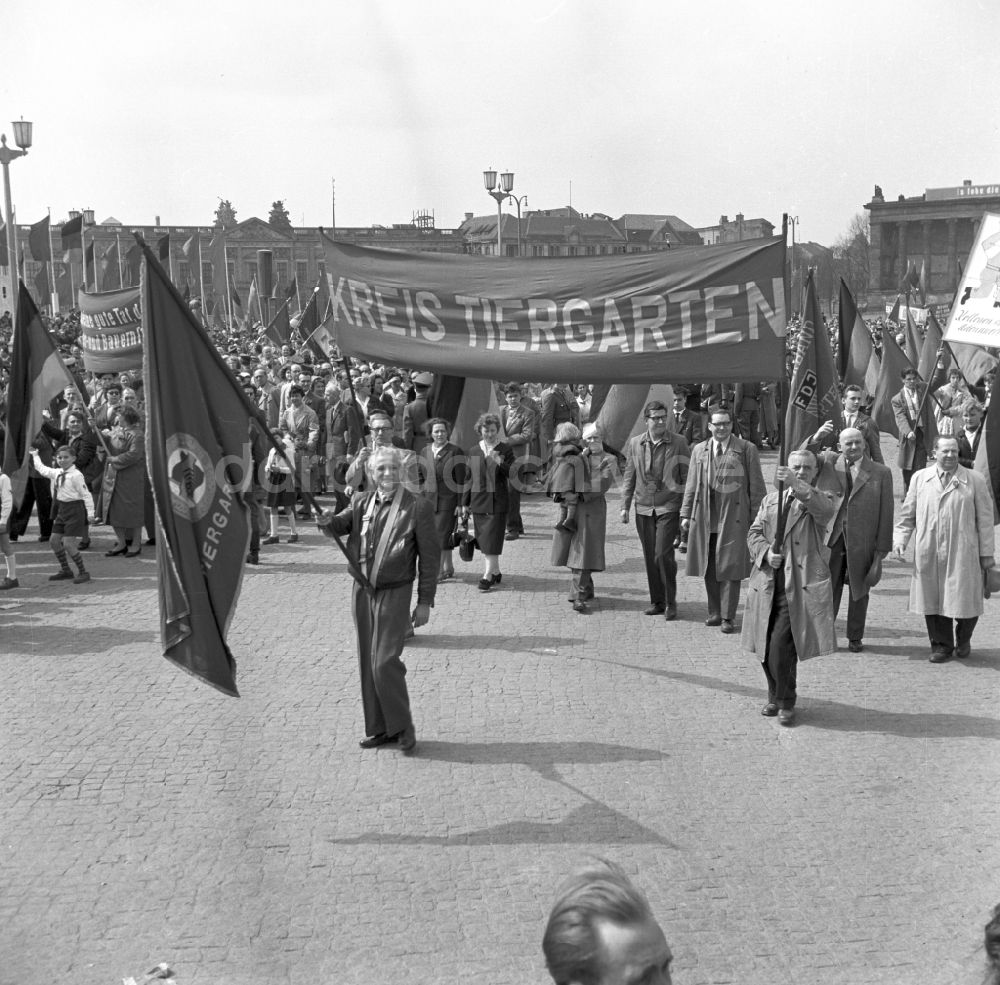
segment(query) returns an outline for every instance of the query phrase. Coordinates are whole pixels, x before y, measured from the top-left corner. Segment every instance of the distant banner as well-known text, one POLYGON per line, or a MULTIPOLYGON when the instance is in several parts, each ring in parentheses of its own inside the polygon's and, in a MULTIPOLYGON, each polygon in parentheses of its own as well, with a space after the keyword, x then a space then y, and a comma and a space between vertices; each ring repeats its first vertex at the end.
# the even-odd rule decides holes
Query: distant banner
POLYGON ((450 375, 481 378, 601 383, 748 381, 776 379, 784 372, 785 311, 783 278, 784 245, 780 237, 717 246, 605 257, 508 259, 374 250, 336 242, 324 235, 333 327, 342 352, 450 375))
POLYGON ((945 340, 988 347, 1000 347, 1000 214, 984 213, 977 237, 965 266, 956 300, 949 315, 944 334, 945 340))
POLYGON ((80 339, 85 369, 94 372, 117 372, 140 368, 142 364, 142 334, 139 287, 134 287, 105 293, 89 294, 80 289, 78 296, 82 334, 80 339))
POLYGON ((904 305, 900 305, 898 309, 897 314, 893 316, 893 312, 895 304, 885 304, 885 315, 893 317, 901 324, 905 323, 907 315, 907 310, 914 323, 918 325, 924 325, 927 321, 929 309, 912 307, 908 308, 904 305))

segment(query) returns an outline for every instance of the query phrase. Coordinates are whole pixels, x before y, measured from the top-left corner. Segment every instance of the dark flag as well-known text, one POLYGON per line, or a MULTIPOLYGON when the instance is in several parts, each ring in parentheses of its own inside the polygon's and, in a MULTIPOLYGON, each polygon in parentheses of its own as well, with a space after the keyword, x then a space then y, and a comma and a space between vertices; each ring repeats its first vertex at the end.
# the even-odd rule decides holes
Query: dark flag
POLYGON ((289 301, 285 300, 273 317, 265 330, 265 335, 278 346, 284 345, 289 340, 291 333, 290 319, 288 311, 289 301))
POLYGON ((909 304, 909 296, 907 296, 907 303, 904 330, 904 350, 907 357, 914 366, 918 365, 923 342, 920 332, 912 316, 909 304))
POLYGON ((887 432, 898 438, 898 431, 891 405, 891 399, 903 386, 901 375, 905 369, 915 368, 906 355, 896 342, 893 333, 889 330, 884 330, 882 337, 882 353, 878 377, 871 414, 881 431, 887 432))
POLYGON ((158 259, 164 263, 168 263, 170 255, 170 234, 168 233, 157 240, 157 251, 158 259))
POLYGON ((951 362, 947 349, 942 351, 941 364, 939 368, 938 352, 942 345, 942 331, 933 312, 928 312, 925 335, 918 364, 918 371, 921 377, 931 388, 932 392, 948 382, 948 374, 951 362))
POLYGON ((995 392, 986 413, 974 462, 974 467, 986 480, 992 495, 994 506, 994 525, 1000 524, 1000 399, 995 392))
POLYGON ((234 307, 240 309, 240 313, 242 313, 243 307, 240 296, 235 284, 231 285, 231 300, 234 307))
POLYGON ((26 486, 30 461, 30 448, 43 423, 43 412, 55 396, 73 381, 44 325, 25 285, 20 282, 12 347, 9 384, 7 394, 7 427, 2 470, 10 477, 15 505, 20 505, 26 486))
POLYGON ((314 290, 300 316, 297 328, 300 338, 304 341, 309 338, 319 325, 318 304, 318 291, 314 290))
POLYGON ((0 223, 0 266, 6 267, 10 265, 6 231, 6 223, 0 223))
POLYGON ((235 661, 225 638, 237 602, 250 536, 250 408, 237 382, 147 246, 143 248, 142 300, 144 344, 144 381, 147 413, 146 452, 161 540, 157 553, 162 641, 166 658, 227 694, 238 696, 235 679, 235 661))
POLYGON ((294 275, 288 289, 285 294, 286 299, 290 300, 297 297, 297 279, 294 275))
POLYGON ((95 256, 95 248, 92 240, 85 250, 85 282, 84 287, 86 290, 92 283, 96 291, 95 256))
POLYGON ((49 232, 50 220, 47 215, 43 220, 31 225, 29 235, 29 245, 32 256, 36 261, 51 261, 52 257, 49 239, 49 232))
POLYGON ((827 330, 824 324, 815 290, 814 271, 811 267, 807 276, 801 326, 797 340, 785 422, 784 438, 781 451, 781 462, 786 462, 788 453, 798 448, 828 420, 832 420, 837 434, 843 428, 843 415, 837 375, 827 330))
POLYGON ((227 269, 226 234, 224 229, 219 229, 211 241, 209 248, 213 272, 213 292, 217 298, 225 297, 228 277, 227 269))
POLYGON ((34 284, 39 303, 44 308, 50 301, 51 288, 49 279, 48 266, 47 262, 42 264, 34 278, 34 284))
POLYGON ((120 263, 118 244, 116 239, 104 252, 102 259, 102 266, 101 291, 105 292, 122 288, 123 286, 120 263))
POLYGON ((137 286, 139 282, 140 269, 142 256, 142 252, 138 244, 134 244, 127 252, 124 259, 124 278, 125 282, 122 286, 137 286))
POLYGON ((901 296, 897 295, 893 305, 887 317, 888 321, 897 322, 898 324, 900 306, 901 296))
POLYGON ((80 215, 70 220, 62 226, 61 232, 62 248, 63 252, 73 249, 82 249, 82 239, 83 217, 80 215))
POLYGON ((878 361, 875 355, 871 334, 859 312, 854 298, 845 282, 841 278, 838 320, 841 339, 847 337, 847 356, 841 376, 844 385, 859 385, 869 397, 874 396, 878 378, 878 361))
POLYGON ((71 308, 75 302, 73 295, 73 286, 69 263, 60 264, 61 269, 56 275, 56 289, 59 299, 60 307, 71 308))

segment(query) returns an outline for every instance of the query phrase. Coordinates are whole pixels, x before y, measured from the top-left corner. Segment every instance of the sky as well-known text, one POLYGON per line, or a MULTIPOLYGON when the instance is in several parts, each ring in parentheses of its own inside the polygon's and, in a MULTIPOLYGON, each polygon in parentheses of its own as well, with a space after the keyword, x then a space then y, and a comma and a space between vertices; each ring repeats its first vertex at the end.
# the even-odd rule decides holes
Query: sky
POLYGON ((499 4, 437 0, 313 0, 149 3, 5 0, 2 22, 5 46, 0 85, 0 126, 13 146, 10 119, 34 121, 34 146, 9 168, 18 223, 25 224, 85 207, 128 224, 211 225, 219 198, 232 200, 239 220, 267 216, 273 200, 284 199, 294 225, 331 226, 334 180, 337 226, 408 223, 416 211, 432 211, 438 228, 455 228, 467 213, 494 214, 481 174, 486 168, 514 171, 514 194, 526 195, 529 210, 572 206, 581 212, 673 214, 697 228, 740 213, 780 225, 782 212, 798 217, 796 239, 832 245, 880 184, 887 199, 922 194, 926 188, 1000 182, 1000 121, 985 83, 995 74, 1000 5, 994 0, 839 0, 835 3, 638 0, 508 0, 499 4))

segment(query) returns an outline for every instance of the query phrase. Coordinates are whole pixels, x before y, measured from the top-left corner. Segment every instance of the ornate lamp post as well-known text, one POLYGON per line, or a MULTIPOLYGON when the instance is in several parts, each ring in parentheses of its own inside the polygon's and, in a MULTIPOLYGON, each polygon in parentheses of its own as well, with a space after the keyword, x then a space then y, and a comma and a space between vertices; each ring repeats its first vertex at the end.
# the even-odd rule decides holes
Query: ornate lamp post
POLYGON ((513 188, 514 174, 510 172, 504 172, 499 175, 499 183, 497 172, 493 170, 485 170, 483 174, 485 187, 489 195, 496 200, 498 217, 497 230, 497 244, 498 256, 502 256, 502 219, 501 206, 503 201, 510 196, 513 188))
POLYGON ((13 213, 9 174, 9 165, 12 160, 25 155, 32 144, 32 123, 21 120, 12 123, 14 138, 19 150, 8 149, 6 134, 0 135, 0 163, 2 163, 6 214, 6 231, 10 279, 8 299, 12 316, 16 314, 17 296, 17 271, 16 238, 13 220, 13 213))

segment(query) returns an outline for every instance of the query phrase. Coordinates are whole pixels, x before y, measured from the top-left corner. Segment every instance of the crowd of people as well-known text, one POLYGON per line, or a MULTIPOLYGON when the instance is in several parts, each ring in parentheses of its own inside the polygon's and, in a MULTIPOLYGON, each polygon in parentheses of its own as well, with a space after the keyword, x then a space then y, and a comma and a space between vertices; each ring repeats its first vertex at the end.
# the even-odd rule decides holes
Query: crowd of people
MULTIPOLYGON (((407 636, 427 619, 439 585, 455 578, 454 554, 481 560, 480 593, 502 589, 504 547, 523 536, 522 497, 547 496, 552 502, 551 563, 569 572, 568 600, 577 614, 590 616, 601 591, 594 577, 606 568, 607 494, 620 481, 620 522, 634 523, 648 588, 647 616, 676 621, 679 552, 687 574, 704 583, 704 624, 740 639, 761 661, 769 696, 761 712, 787 726, 795 721, 797 661, 837 649, 833 623, 847 588, 847 648, 862 652, 869 597, 891 552, 900 558, 912 538, 916 557, 909 607, 925 619, 933 663, 967 657, 993 563, 993 504, 986 482, 972 467, 992 389, 991 376, 970 386, 958 370, 934 389, 937 436, 923 434, 924 383, 908 368, 892 401, 905 498, 898 512, 877 424, 865 411, 870 396, 854 385, 843 388, 843 423, 826 422, 776 469, 777 492, 767 493, 760 455, 781 442, 781 389, 774 383, 673 384, 671 406, 653 399, 643 411, 644 428, 618 449, 608 444, 590 385, 495 383, 497 412, 483 406, 468 448, 451 442, 454 426, 434 405, 433 374, 365 361, 316 360, 310 347, 236 334, 217 341, 219 352, 274 441, 256 446, 249 565, 275 544, 300 544, 298 521, 317 516, 322 530, 340 539, 361 579, 355 600, 366 724, 363 746, 416 743, 401 657, 407 636), (741 590, 749 577, 743 623, 737 626, 741 590), (414 582, 418 585, 417 609, 407 611, 414 582)), ((114 531, 105 556, 135 559, 157 536, 145 452, 143 383, 139 372, 86 372, 78 345, 78 321, 71 316, 52 326, 74 381, 47 409, 22 502, 14 509, 8 479, 0 480, 0 542, 7 568, 0 590, 19 588, 15 546, 36 509, 40 541, 50 543, 59 567, 50 580, 90 581, 84 558, 95 524, 114 531)), ((10 347, 2 339, 0 373, 4 379, 10 347)))

